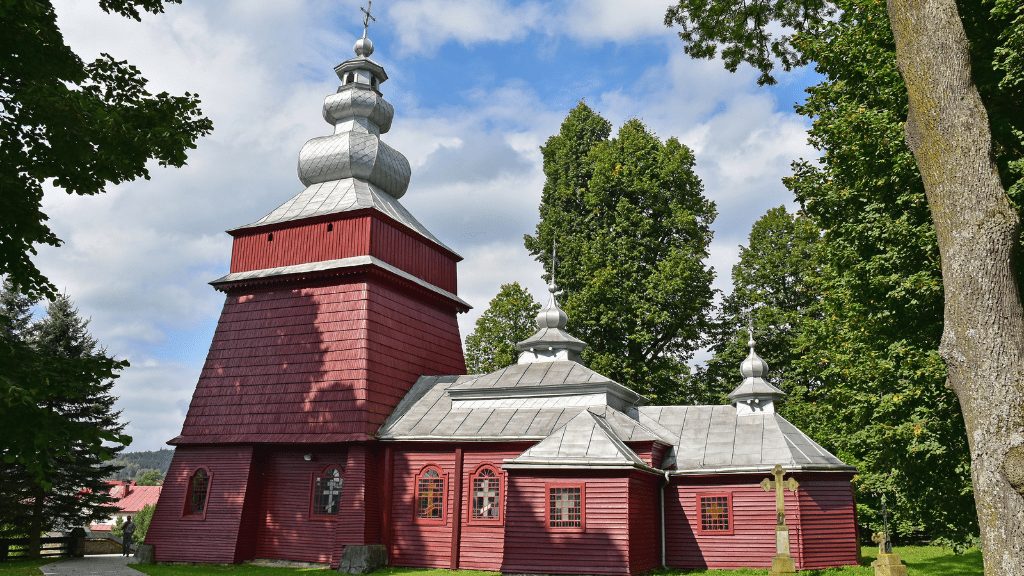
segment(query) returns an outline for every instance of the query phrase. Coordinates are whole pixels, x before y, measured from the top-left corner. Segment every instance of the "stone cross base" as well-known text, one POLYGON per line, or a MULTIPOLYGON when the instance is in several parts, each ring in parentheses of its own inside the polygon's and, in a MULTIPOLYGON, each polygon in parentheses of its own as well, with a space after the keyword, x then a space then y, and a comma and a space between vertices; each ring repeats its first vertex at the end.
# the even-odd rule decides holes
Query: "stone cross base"
POLYGON ((382 567, 387 565, 387 553, 384 545, 348 545, 344 549, 337 571, 344 574, 353 574, 357 575, 368 574, 377 570, 382 567))
POLYGON ((875 576, 908 576, 907 567, 902 563, 898 554, 879 554, 877 559, 871 564, 874 569, 875 576))
POLYGON ((794 559, 788 556, 777 556, 772 559, 772 566, 768 576, 780 576, 795 575, 796 573, 794 559))
POLYGON ((795 562, 790 555, 790 543, 788 527, 784 526, 776 526, 776 543, 777 555, 772 560, 772 567, 768 576, 784 576, 796 574, 795 566, 795 562))

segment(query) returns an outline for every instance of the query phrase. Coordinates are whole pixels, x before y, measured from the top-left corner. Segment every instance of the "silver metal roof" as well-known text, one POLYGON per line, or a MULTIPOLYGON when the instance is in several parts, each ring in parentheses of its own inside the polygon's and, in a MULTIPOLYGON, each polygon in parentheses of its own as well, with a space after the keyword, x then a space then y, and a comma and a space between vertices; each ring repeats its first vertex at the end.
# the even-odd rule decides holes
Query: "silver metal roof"
POLYGON ((241 230, 313 217, 364 209, 375 209, 452 253, 458 255, 433 235, 397 200, 371 183, 353 178, 347 178, 312 185, 277 208, 269 214, 257 221, 228 231, 241 230))
POLYGON ((755 471, 760 472, 769 470, 776 464, 781 464, 789 470, 832 470, 855 471, 853 467, 846 465, 777 413, 738 416, 735 406, 645 406, 638 409, 638 421, 643 424, 655 423, 677 436, 675 463, 679 472, 688 474, 755 471))
POLYGON ((767 472, 778 463, 792 470, 854 471, 778 414, 738 416, 735 406, 642 406, 643 398, 633 392, 634 403, 626 403, 616 387, 622 386, 574 362, 542 362, 516 365, 485 375, 421 377, 378 433, 382 440, 439 441, 534 441, 539 442, 519 457, 506 462, 506 467, 577 467, 637 466, 637 456, 624 442, 655 441, 670 447, 662 466, 676 465, 676 474, 767 472))
POLYGON ((752 335, 747 344, 750 350, 748 355, 742 362, 740 366, 740 374, 744 379, 739 386, 730 393, 727 397, 735 402, 751 399, 757 399, 773 402, 787 395, 780 389, 765 381, 761 376, 769 371, 767 363, 757 355, 754 348, 755 342, 752 335))
POLYGON ((548 287, 550 294, 549 300, 545 307, 539 311, 536 320, 538 331, 526 339, 516 344, 516 348, 522 353, 517 361, 521 364, 544 362, 563 361, 567 360, 577 362, 581 361, 580 352, 587 347, 586 343, 574 337, 564 330, 568 319, 567 314, 559 307, 555 294, 558 290, 553 281, 548 287))

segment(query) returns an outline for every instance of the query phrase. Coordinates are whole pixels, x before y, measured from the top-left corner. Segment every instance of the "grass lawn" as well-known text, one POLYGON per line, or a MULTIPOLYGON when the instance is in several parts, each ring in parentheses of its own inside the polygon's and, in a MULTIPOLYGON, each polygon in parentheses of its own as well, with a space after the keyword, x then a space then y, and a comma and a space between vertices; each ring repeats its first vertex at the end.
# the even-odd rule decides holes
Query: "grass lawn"
MULTIPOLYGON (((981 550, 973 549, 962 555, 955 555, 948 549, 917 546, 913 547, 896 547, 894 550, 908 567, 909 576, 983 576, 981 550)), ((255 566, 244 565, 211 565, 189 566, 165 565, 131 566, 150 576, 333 576, 338 573, 330 570, 255 566)), ((872 546, 862 548, 863 565, 829 569, 801 571, 799 576, 874 576, 870 563, 876 558, 877 548, 872 546)), ((499 573, 463 570, 454 572, 444 569, 420 569, 388 567, 374 573, 373 576, 495 576, 499 573)), ((738 570, 695 570, 691 571, 659 570, 652 572, 650 576, 766 576, 768 569, 742 569, 738 570)), ((40 576, 38 568, 54 560, 22 560, 0 563, 0 576, 40 576)))
POLYGON ((7 576, 40 576, 41 573, 39 567, 50 564, 60 559, 58 558, 46 558, 48 559, 26 560, 11 560, 0 563, 0 575, 7 576))

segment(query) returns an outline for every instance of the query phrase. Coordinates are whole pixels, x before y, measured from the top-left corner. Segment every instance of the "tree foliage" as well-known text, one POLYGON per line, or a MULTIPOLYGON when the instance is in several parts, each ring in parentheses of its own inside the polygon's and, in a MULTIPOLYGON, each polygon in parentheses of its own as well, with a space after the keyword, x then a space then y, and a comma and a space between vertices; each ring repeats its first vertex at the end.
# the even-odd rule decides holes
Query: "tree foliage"
MULTIPOLYGON (((91 195, 102 192, 107 183, 120 183, 140 177, 149 178, 148 161, 153 159, 163 166, 184 166, 187 150, 194 147, 197 138, 210 132, 213 124, 202 116, 197 95, 172 96, 164 92, 153 96, 138 69, 107 54, 89 64, 81 60, 63 40, 51 2, 34 0, 8 0, 0 4, 0 161, 0 275, 9 275, 25 294, 54 296, 54 288, 30 260, 39 244, 59 246, 61 241, 46 224, 47 217, 41 207, 44 180, 72 194, 91 195)), ((162 12, 164 0, 100 0, 102 9, 139 20, 139 11, 162 12)))
POLYGON ((589 344, 582 356, 589 367, 661 403, 673 403, 682 397, 681 380, 688 372, 686 362, 700 345, 712 299, 713 270, 705 265, 712 233, 710 226, 716 215, 714 204, 703 196, 703 185, 693 172, 694 158, 690 150, 672 137, 663 143, 638 120, 628 120, 610 140, 611 125, 582 102, 566 118, 559 133, 549 139, 542 148, 546 178, 536 233, 525 237, 526 248, 552 273, 551 250, 557 239, 558 261, 555 281, 565 293, 563 306, 569 317, 568 331, 589 344))
POLYGON ((792 396, 814 384, 800 365, 801 354, 798 345, 804 324, 812 312, 817 297, 808 281, 815 269, 814 261, 819 239, 818 229, 804 216, 789 214, 783 206, 771 209, 754 224, 750 233, 748 246, 740 246, 739 261, 732 268, 732 292, 724 297, 710 331, 710 350, 714 356, 691 378, 693 403, 706 404, 728 403, 725 396, 739 384, 739 365, 748 353, 748 321, 752 323, 758 354, 769 364, 771 381, 792 396))
MULTIPOLYGON (((710 56, 707 46, 749 43, 752 38, 772 38, 757 51, 740 56, 770 78, 773 56, 787 69, 796 62, 813 62, 827 80, 808 90, 810 97, 797 111, 814 119, 809 140, 824 154, 819 163, 796 162, 793 177, 786 180, 808 216, 824 233, 818 254, 819 268, 809 280, 820 299, 800 338, 803 353, 802 370, 819 376, 821 384, 787 403, 786 415, 861 471, 857 480, 862 523, 878 526, 879 495, 885 491, 895 496, 896 525, 903 534, 917 529, 956 543, 965 543, 978 531, 971 489, 971 461, 960 402, 944 383, 948 374, 938 350, 944 327, 942 270, 938 243, 918 164, 904 136, 909 96, 897 65, 896 46, 886 4, 870 0, 842 0, 825 5, 811 0, 782 0, 756 22, 757 34, 724 25, 725 19, 708 18, 688 0, 670 8, 665 23, 683 23, 698 31, 683 39, 705 48, 694 56, 710 56), (780 11, 795 14, 797 9, 809 9, 803 22, 786 33, 766 26, 780 11), (786 60, 785 49, 799 54, 786 60), (838 18, 820 17, 837 11, 838 18)), ((1018 52, 1024 35, 1024 9, 1019 2, 974 0, 957 3, 967 37, 974 82, 988 111, 993 155, 1003 186, 1020 207, 1022 162, 1021 65, 1018 52)), ((740 19, 742 11, 725 0, 710 3, 740 19)), ((763 3, 744 4, 743 10, 758 11, 763 3)))
MULTIPOLYGON (((38 551, 38 536, 44 531, 85 525, 108 517, 115 512, 104 479, 119 468, 108 461, 132 439, 123 433, 125 425, 119 421, 120 412, 112 409, 116 398, 110 394, 117 371, 126 364, 108 357, 88 331, 88 320, 82 319, 70 299, 62 293, 48 304, 44 318, 30 323, 18 318, 23 329, 15 331, 5 345, 21 347, 23 355, 40 363, 27 369, 29 390, 35 403, 18 407, 4 423, 14 430, 23 423, 44 421, 67 435, 54 437, 48 431, 25 430, 20 434, 5 434, 3 446, 3 479, 0 483, 5 505, 0 508, 0 526, 14 533, 27 535, 34 540, 30 547, 38 551), (48 380, 40 382, 32 378, 42 373, 48 380)), ((8 280, 0 301, 11 301, 15 287, 8 280)))
POLYGON ((491 301, 487 309, 476 321, 474 332, 466 338, 466 359, 468 372, 478 374, 492 372, 516 363, 519 353, 514 346, 538 330, 535 319, 541 307, 533 298, 527 289, 514 282, 502 285, 497 295, 491 301))

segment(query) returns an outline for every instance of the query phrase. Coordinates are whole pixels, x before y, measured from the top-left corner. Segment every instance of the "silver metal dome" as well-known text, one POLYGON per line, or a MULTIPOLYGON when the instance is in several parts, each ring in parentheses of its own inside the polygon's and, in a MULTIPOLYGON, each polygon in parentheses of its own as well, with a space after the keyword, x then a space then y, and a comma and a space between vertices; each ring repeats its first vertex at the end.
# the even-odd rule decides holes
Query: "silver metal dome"
POLYGON ((538 314, 536 320, 539 329, 534 335, 516 344, 516 348, 521 352, 518 363, 547 362, 568 360, 577 362, 581 361, 580 352, 587 347, 586 343, 568 334, 564 329, 567 324, 567 315, 559 306, 556 298, 557 286, 552 282, 548 287, 550 294, 548 303, 538 314))
POLYGON ((304 144, 299 153, 297 170, 300 181, 306 186, 353 178, 372 184, 395 199, 401 198, 408 189, 411 176, 411 166, 404 155, 380 140, 380 135, 389 131, 394 115, 394 107, 380 95, 379 86, 388 79, 384 69, 367 57, 373 52, 372 42, 365 36, 357 41, 355 47, 356 56, 338 65, 335 70, 342 83, 337 92, 324 99, 323 118, 335 127, 334 134, 311 139, 304 144))
POLYGON ((356 55, 362 57, 368 57, 374 53, 374 47, 372 41, 365 36, 355 42, 353 49, 356 55))

